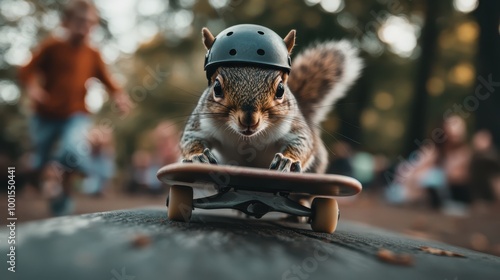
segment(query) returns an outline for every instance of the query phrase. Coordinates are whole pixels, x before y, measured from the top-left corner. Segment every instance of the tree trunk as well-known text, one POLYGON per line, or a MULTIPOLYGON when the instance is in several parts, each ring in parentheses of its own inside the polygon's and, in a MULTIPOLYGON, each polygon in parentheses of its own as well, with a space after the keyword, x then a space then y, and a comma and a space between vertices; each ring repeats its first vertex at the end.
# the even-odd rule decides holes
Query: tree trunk
POLYGON ((431 0, 425 0, 426 9, 425 22, 421 34, 420 43, 421 49, 420 62, 415 83, 415 89, 413 101, 413 105, 410 109, 411 112, 407 132, 406 146, 404 152, 406 156, 418 148, 415 144, 415 140, 422 140, 425 136, 425 131, 427 104, 429 94, 426 87, 426 83, 430 76, 436 51, 436 45, 438 32, 437 27, 436 20, 438 17, 438 9, 439 1, 431 0))
POLYGON ((492 133, 494 142, 497 147, 500 147, 500 86, 498 85, 500 82, 500 36, 499 32, 500 14, 500 1, 484 0, 480 0, 477 10, 474 12, 480 30, 477 57, 477 83, 472 95, 477 94, 476 91, 482 96, 489 95, 486 99, 481 101, 476 114, 476 130, 487 129, 492 133), (491 87, 486 86, 484 81, 494 81, 491 87))

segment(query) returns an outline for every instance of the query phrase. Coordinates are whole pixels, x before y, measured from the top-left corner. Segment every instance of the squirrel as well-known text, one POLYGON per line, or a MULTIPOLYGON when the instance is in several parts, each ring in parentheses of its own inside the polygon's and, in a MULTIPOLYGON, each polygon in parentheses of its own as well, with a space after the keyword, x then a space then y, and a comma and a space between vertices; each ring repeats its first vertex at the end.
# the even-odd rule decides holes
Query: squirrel
MULTIPOLYGON (((328 153, 321 139, 319 126, 335 103, 342 97, 359 76, 362 66, 357 50, 348 42, 343 40, 318 43, 306 49, 295 58, 289 69, 276 67, 255 63, 222 63, 206 75, 209 85, 202 94, 196 107, 187 122, 180 141, 183 162, 191 162, 234 165, 250 167, 267 168, 284 172, 303 172, 324 173, 328 163, 328 153)), ((202 28, 202 42, 209 53, 217 40, 222 42, 222 35, 233 37, 232 32, 222 32, 216 37, 206 28, 202 28)), ((277 35, 289 59, 295 44, 296 30, 291 30, 283 39, 277 35)), ((256 39, 250 39, 241 41, 255 43, 256 39)), ((234 55, 237 50, 232 49, 229 55, 234 55)), ((274 31, 266 30, 267 34, 274 31)))

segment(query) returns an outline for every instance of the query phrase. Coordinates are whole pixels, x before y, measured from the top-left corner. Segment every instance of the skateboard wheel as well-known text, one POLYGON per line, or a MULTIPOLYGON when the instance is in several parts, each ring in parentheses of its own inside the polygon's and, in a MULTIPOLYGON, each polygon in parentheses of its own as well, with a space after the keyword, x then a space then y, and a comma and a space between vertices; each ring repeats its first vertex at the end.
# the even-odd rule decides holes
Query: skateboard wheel
POLYGON ((317 232, 332 233, 335 231, 338 221, 339 214, 339 210, 337 202, 335 199, 318 197, 313 200, 311 208, 312 212, 311 223, 311 227, 313 231, 317 232))
POLYGON ((170 188, 169 196, 168 209, 168 219, 175 221, 187 222, 190 220, 193 208, 193 190, 191 187, 175 185, 170 188))

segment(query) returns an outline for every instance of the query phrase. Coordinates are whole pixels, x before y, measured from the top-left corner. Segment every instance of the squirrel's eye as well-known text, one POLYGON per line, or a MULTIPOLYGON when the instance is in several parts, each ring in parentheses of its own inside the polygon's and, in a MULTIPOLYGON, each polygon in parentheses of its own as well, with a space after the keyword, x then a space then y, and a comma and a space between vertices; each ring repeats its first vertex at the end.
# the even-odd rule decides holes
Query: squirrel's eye
POLYGON ((283 96, 285 92, 285 88, 282 81, 278 85, 275 96, 278 100, 279 99, 283 98, 283 96))
POLYGON ((214 91, 214 96, 218 98, 223 98, 222 86, 221 85, 219 80, 217 78, 214 83, 213 89, 214 91))

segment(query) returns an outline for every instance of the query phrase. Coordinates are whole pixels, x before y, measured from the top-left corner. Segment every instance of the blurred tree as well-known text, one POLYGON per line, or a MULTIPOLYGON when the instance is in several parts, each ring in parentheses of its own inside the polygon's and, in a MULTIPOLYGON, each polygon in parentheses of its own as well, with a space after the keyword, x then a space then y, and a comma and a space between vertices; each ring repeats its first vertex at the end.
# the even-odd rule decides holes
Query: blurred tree
POLYGON ((424 0, 425 21, 421 33, 420 41, 421 53, 419 63, 417 76, 414 83, 414 94, 412 103, 410 110, 410 118, 408 124, 406 143, 404 153, 406 157, 417 148, 414 141, 424 139, 426 127, 425 118, 427 114, 427 106, 429 94, 427 88, 427 82, 431 76, 434 59, 435 59, 438 30, 436 21, 439 15, 439 2, 434 0, 424 0))
POLYGON ((480 104, 476 113, 476 129, 487 129, 492 132, 494 138, 494 142, 497 147, 500 147, 500 85, 500 36, 499 32, 500 22, 500 1, 483 0, 479 0, 479 4, 477 9, 474 14, 478 23, 480 30, 477 57, 477 84, 472 95, 476 94, 476 90, 480 87, 479 93, 484 96, 486 92, 490 92, 489 97, 480 104), (489 88, 485 85, 485 81, 493 81, 494 85, 489 88))

